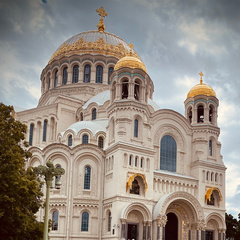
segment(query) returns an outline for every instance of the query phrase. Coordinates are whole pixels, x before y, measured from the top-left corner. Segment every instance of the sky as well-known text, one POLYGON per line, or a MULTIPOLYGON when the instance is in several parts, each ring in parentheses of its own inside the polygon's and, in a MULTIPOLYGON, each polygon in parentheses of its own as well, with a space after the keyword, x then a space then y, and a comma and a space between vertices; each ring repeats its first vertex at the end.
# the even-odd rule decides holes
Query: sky
POLYGON ((40 74, 57 48, 70 37, 84 31, 96 30, 99 19, 96 9, 103 6, 108 14, 104 20, 106 31, 115 34, 134 46, 143 61, 154 84, 154 101, 163 109, 172 109, 184 115, 184 102, 190 89, 198 83, 200 78, 199 73, 204 72, 203 82, 211 86, 215 91, 220 103, 218 113, 218 124, 221 129, 219 140, 222 144, 222 152, 224 163, 227 168, 226 177, 226 210, 236 218, 240 210, 240 79, 240 0, 180 0, 43 0, 0 0, 0 94, 0 102, 27 109, 35 108, 41 95, 40 74))

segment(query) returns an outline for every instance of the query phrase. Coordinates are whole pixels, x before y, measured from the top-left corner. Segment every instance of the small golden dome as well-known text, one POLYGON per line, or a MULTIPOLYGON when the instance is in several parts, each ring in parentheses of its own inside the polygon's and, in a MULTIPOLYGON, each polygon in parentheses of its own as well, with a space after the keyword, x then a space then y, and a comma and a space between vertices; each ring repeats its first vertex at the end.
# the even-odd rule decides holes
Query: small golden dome
POLYGON ((209 85, 202 83, 202 78, 203 74, 202 72, 198 74, 201 76, 200 83, 193 87, 189 92, 187 96, 187 98, 194 97, 198 95, 201 95, 212 96, 216 97, 216 93, 215 92, 209 85))
POLYGON ((117 70, 123 67, 127 67, 132 68, 132 69, 137 68, 141 69, 147 73, 147 70, 144 64, 141 60, 136 57, 132 56, 126 56, 122 58, 121 58, 116 64, 114 68, 114 70, 117 70))

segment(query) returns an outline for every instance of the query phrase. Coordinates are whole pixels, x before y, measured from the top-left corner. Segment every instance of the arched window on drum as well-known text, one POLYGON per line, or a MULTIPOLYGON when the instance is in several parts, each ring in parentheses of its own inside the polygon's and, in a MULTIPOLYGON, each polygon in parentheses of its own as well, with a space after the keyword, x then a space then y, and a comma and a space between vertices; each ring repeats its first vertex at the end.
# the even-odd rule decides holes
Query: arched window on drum
POLYGON ((66 66, 63 70, 63 74, 62 85, 66 85, 67 84, 68 76, 68 71, 66 70, 68 70, 66 66))
POLYGON ((58 84, 58 72, 56 69, 54 77, 54 88, 56 88, 58 84))
POLYGON ((98 65, 96 69, 96 83, 102 83, 103 81, 103 67, 100 65, 98 65))
POLYGON ((91 76, 91 67, 88 63, 84 68, 84 82, 90 82, 91 76))
POLYGON ((124 80, 122 83, 122 99, 127 99, 128 97, 128 80, 124 80))
POLYGON ((79 66, 77 65, 76 64, 73 68, 72 79, 72 83, 78 83, 79 77, 79 66))
POLYGON ((176 165, 177 147, 176 142, 173 137, 169 135, 166 135, 162 137, 160 145, 160 168, 161 170, 165 170, 173 172, 176 172, 176 165))
POLYGON ((108 70, 108 83, 110 86, 110 77, 114 69, 113 67, 109 67, 108 70))

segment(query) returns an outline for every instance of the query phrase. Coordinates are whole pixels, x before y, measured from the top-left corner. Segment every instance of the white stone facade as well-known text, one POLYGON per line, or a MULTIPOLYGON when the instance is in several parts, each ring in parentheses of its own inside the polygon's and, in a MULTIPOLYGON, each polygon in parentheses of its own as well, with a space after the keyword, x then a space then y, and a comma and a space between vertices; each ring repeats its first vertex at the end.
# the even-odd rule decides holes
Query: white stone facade
MULTIPOLYGON (((173 110, 161 109, 151 100, 154 89, 153 81, 143 69, 124 67, 113 71, 108 85, 109 67, 113 68, 119 59, 114 55, 102 53, 96 49, 87 53, 67 54, 58 59, 54 59, 43 69, 41 77, 42 87, 42 95, 36 108, 16 113, 17 119, 26 124, 28 128, 26 139, 30 141, 32 157, 26 165, 33 166, 44 165, 50 158, 55 166, 59 165, 66 170, 61 179, 61 189, 55 188, 54 182, 50 198, 50 219, 55 211, 57 221, 55 228, 49 232, 50 239, 59 240, 67 239, 82 240, 108 239, 165 240, 196 240, 205 239, 224 240, 225 226, 225 169, 220 151, 222 146, 218 140, 220 132, 217 122, 218 99, 214 96, 209 96, 202 94, 187 98, 184 103, 186 111, 185 117, 173 110), (96 83, 96 70, 99 65, 103 68, 101 83, 96 83), (77 78, 78 82, 72 83, 74 66, 78 66, 77 78), (165 144, 167 151, 160 147, 163 136, 167 136, 165 144), (199 120, 199 105, 203 106, 203 119, 199 120), (91 66, 90 75, 86 76, 86 65, 91 66), (67 68, 66 82, 63 83, 64 68, 67 68), (166 162, 160 162, 164 151, 166 162), (56 70, 58 82, 54 85, 56 70), (83 80, 89 76, 89 83, 83 80), (169 139, 172 147, 168 149, 169 139)), ((38 220, 43 220, 43 209, 38 214, 38 220)))

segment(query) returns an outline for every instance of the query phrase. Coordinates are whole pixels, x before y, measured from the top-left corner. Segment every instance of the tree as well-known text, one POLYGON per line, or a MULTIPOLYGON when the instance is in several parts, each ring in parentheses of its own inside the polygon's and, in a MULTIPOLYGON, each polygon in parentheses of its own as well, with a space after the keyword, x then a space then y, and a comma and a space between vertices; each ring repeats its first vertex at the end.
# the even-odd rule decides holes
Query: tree
POLYGON ((240 212, 238 215, 238 220, 234 218, 231 214, 227 214, 226 212, 225 216, 226 220, 226 239, 239 240, 240 238, 240 212))
POLYGON ((42 183, 37 180, 36 175, 31 168, 25 169, 25 160, 30 157, 31 153, 26 150, 27 143, 24 139, 24 133, 26 133, 26 126, 20 122, 15 120, 13 116, 13 107, 6 106, 0 102, 0 227, 0 239, 29 240, 38 240, 42 238, 43 234, 43 223, 37 221, 35 215, 38 211, 42 203, 41 200, 42 195, 41 188, 42 183))

